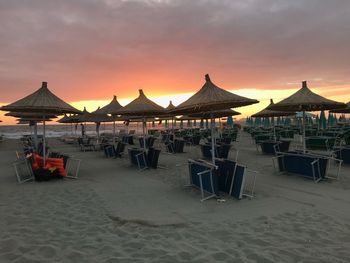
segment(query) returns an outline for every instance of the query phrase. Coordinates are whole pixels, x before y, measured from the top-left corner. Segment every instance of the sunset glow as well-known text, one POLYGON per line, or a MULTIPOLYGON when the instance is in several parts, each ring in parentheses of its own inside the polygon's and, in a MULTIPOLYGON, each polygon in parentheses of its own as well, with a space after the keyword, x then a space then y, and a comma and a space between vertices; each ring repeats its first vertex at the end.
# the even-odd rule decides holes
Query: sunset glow
MULTIPOLYGON (((266 107, 271 97, 276 102, 290 95, 301 87, 301 81, 307 80, 311 90, 328 98, 343 102, 350 101, 350 82, 348 53, 350 14, 350 1, 273 1, 269 0, 253 1, 203 1, 170 0, 164 1, 142 0, 124 1, 120 0, 110 1, 19 1, 4 1, 0 5, 1 38, 0 79, 0 104, 4 105, 22 98, 38 89, 42 81, 47 81, 49 89, 59 97, 81 110, 85 107, 92 111, 109 103, 113 95, 117 95, 119 101, 123 106, 138 96, 138 89, 142 88, 148 97, 163 106, 167 106, 171 99, 176 106, 201 88, 204 83, 204 74, 209 73, 214 83, 220 87, 240 95, 259 100, 259 104, 236 109, 245 117, 266 107)), ((15 118, 3 116, 4 112, 0 112, 1 125, 14 124, 15 118)))

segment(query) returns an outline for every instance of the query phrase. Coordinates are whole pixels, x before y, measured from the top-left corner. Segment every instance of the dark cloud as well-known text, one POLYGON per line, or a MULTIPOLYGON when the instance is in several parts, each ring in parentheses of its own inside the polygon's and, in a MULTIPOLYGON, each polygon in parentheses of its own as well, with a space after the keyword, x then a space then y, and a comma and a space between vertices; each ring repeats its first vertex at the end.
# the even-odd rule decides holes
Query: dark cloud
POLYGON ((60 95, 72 100, 109 98, 114 92, 123 97, 135 95, 139 86, 160 93, 194 91, 203 83, 203 74, 209 72, 228 88, 254 87, 259 88, 290 88, 286 83, 308 79, 323 79, 314 83, 320 87, 336 80, 341 86, 350 82, 348 44, 350 40, 350 1, 294 0, 250 0, 242 1, 220 0, 129 1, 95 0, 40 0, 26 1, 13 0, 0 2, 0 76, 1 94, 0 101, 9 102, 30 92, 44 80, 60 95))

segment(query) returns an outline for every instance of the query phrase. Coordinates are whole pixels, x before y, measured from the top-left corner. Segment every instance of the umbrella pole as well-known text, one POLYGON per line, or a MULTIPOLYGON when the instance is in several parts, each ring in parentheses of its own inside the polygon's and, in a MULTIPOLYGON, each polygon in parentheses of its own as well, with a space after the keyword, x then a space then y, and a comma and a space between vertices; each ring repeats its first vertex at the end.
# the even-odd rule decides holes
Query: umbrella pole
POLYGON ((35 122, 34 127, 34 145, 36 150, 38 150, 38 143, 37 128, 37 122, 35 122))
POLYGON ((174 131, 174 117, 172 117, 172 128, 173 140, 175 138, 174 131))
POLYGON ((303 111, 303 119, 302 119, 303 121, 302 125, 303 129, 303 133, 302 137, 303 143, 303 153, 307 152, 306 151, 306 138, 305 123, 305 111, 303 111))
POLYGON ((143 147, 144 145, 144 149, 146 152, 146 144, 145 133, 145 129, 146 121, 144 117, 143 120, 143 126, 142 124, 143 128, 143 145, 144 143, 143 147))
POLYGON ((113 144, 115 144, 115 140, 116 128, 115 121, 113 121, 113 144))
POLYGON ((96 127, 97 139, 97 143, 99 143, 99 135, 100 137, 99 133, 100 127, 100 123, 96 123, 96 127))
POLYGON ((274 117, 272 117, 271 120, 273 128, 274 141, 276 142, 277 141, 276 134, 275 124, 274 117))
POLYGON ((211 111, 211 137, 212 153, 212 162, 214 166, 215 164, 215 148, 214 133, 214 128, 215 120, 213 118, 213 114, 211 111))
POLYGON ((46 138, 45 140, 46 134, 45 115, 43 117, 43 167, 45 167, 46 159, 46 138))

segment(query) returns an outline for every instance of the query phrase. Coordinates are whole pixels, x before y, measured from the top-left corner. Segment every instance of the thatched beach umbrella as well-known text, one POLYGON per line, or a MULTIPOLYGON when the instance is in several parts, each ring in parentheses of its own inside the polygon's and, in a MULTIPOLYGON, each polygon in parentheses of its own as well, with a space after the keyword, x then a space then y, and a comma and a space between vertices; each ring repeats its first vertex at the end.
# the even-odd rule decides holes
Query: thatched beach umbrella
POLYGON ((205 83, 201 89, 187 100, 176 107, 176 109, 170 111, 170 113, 177 114, 193 114, 203 112, 210 112, 212 125, 211 131, 212 133, 212 160, 215 165, 215 158, 214 154, 215 142, 213 134, 214 134, 214 112, 218 110, 222 110, 226 109, 233 108, 250 105, 258 102, 257 100, 251 99, 237 95, 220 88, 213 83, 207 73, 205 76, 205 83))
POLYGON ((123 107, 117 100, 117 96, 114 95, 112 101, 107 105, 103 107, 99 110, 99 113, 106 114, 110 114, 114 118, 113 123, 113 143, 115 143, 115 137, 116 131, 115 133, 116 128, 115 124, 118 110, 122 109, 123 107))
POLYGON ((80 114, 69 115, 69 116, 65 114, 64 117, 58 120, 59 123, 68 124, 70 124, 71 128, 71 132, 73 135, 73 124, 75 124, 75 134, 76 132, 77 125, 79 122, 79 116, 80 114))
POLYGON ((99 108, 95 111, 90 113, 86 111, 82 114, 80 115, 78 120, 79 120, 80 123, 87 123, 89 122, 96 123, 96 129, 97 137, 97 141, 99 141, 99 133, 100 123, 103 122, 112 122, 115 120, 114 118, 109 116, 106 114, 100 113, 100 108, 99 108))
POLYGON ((60 123, 77 123, 79 122, 79 118, 80 114, 75 114, 73 115, 69 115, 71 116, 66 115, 62 118, 57 121, 60 123))
POLYGON ((143 130, 144 148, 146 149, 145 133, 146 117, 155 117, 160 116, 165 113, 165 109, 159 105, 147 98, 143 92, 141 88, 139 91, 139 96, 131 102, 116 112, 116 114, 124 116, 132 117, 133 116, 141 116, 143 120, 143 130))
POLYGON ((272 122, 274 135, 274 139, 276 140, 276 135, 275 126, 274 117, 288 116, 295 115, 295 112, 285 111, 281 111, 271 110, 268 108, 272 106, 273 105, 274 105, 273 99, 270 99, 270 104, 264 109, 250 116, 255 118, 262 117, 268 118, 270 117, 272 118, 272 122))
POLYGON ((286 116, 290 116, 295 114, 295 111, 289 112, 291 111, 279 111, 268 109, 273 105, 274 105, 273 99, 270 99, 270 104, 264 109, 250 116, 253 117, 277 117, 286 116))
POLYGON ((170 114, 169 111, 174 110, 176 108, 173 104, 171 100, 170 99, 169 104, 165 109, 165 113, 161 115, 160 119, 163 120, 165 120, 165 127, 168 128, 168 121, 171 121, 172 127, 171 126, 172 134, 174 134, 174 128, 175 116, 174 114, 170 114))
POLYGON ((268 109, 272 110, 285 111, 295 112, 296 111, 303 111, 303 151, 306 152, 305 135, 305 112, 310 111, 317 111, 337 109, 345 108, 347 106, 343 103, 342 103, 327 99, 321 96, 316 94, 310 90, 307 86, 307 82, 303 80, 302 84, 302 88, 287 98, 275 104, 269 106, 268 109))
POLYGON ((338 109, 332 110, 329 112, 334 113, 350 113, 350 102, 348 102, 347 104, 346 102, 346 107, 342 109, 338 109))
POLYGON ((223 110, 218 110, 212 113, 210 112, 205 112, 193 114, 188 115, 190 116, 193 117, 198 117, 206 119, 210 119, 211 117, 218 118, 233 116, 240 115, 241 113, 231 109, 227 109, 223 110))
POLYGON ((44 166, 45 164, 46 155, 45 129, 45 115, 50 114, 61 115, 65 113, 80 113, 80 111, 76 109, 55 95, 49 90, 47 86, 47 82, 42 82, 42 86, 38 90, 31 94, 11 104, 1 107, 1 110, 5 111, 18 112, 37 112, 43 114, 43 154, 44 166))
POLYGON ((37 126, 37 122, 44 119, 44 117, 46 121, 51 120, 51 118, 55 118, 58 117, 54 114, 45 114, 45 115, 39 112, 9 112, 4 115, 6 116, 10 116, 20 118, 20 120, 24 120, 27 119, 29 123, 30 121, 33 123, 34 129, 34 143, 36 149, 38 145, 37 126))

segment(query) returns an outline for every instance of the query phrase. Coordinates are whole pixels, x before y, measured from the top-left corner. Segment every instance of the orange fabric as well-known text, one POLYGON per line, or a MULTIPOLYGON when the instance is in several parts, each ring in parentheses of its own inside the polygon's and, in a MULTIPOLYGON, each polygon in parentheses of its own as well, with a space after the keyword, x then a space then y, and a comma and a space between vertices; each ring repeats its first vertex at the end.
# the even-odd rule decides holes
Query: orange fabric
POLYGON ((38 163, 37 162, 33 162, 32 165, 32 169, 35 170, 39 169, 40 167, 38 163))
POLYGON ((63 158, 47 158, 46 161, 47 164, 51 165, 52 169, 53 167, 57 168, 58 172, 61 176, 67 176, 67 173, 65 169, 64 168, 64 163, 63 158))
MULTIPOLYGON (((67 173, 64 167, 64 162, 63 158, 46 158, 45 163, 45 169, 57 169, 58 173, 62 176, 67 176, 67 173)), ((33 160, 32 169, 35 170, 43 167, 43 157, 35 153, 33 155, 33 160)))

